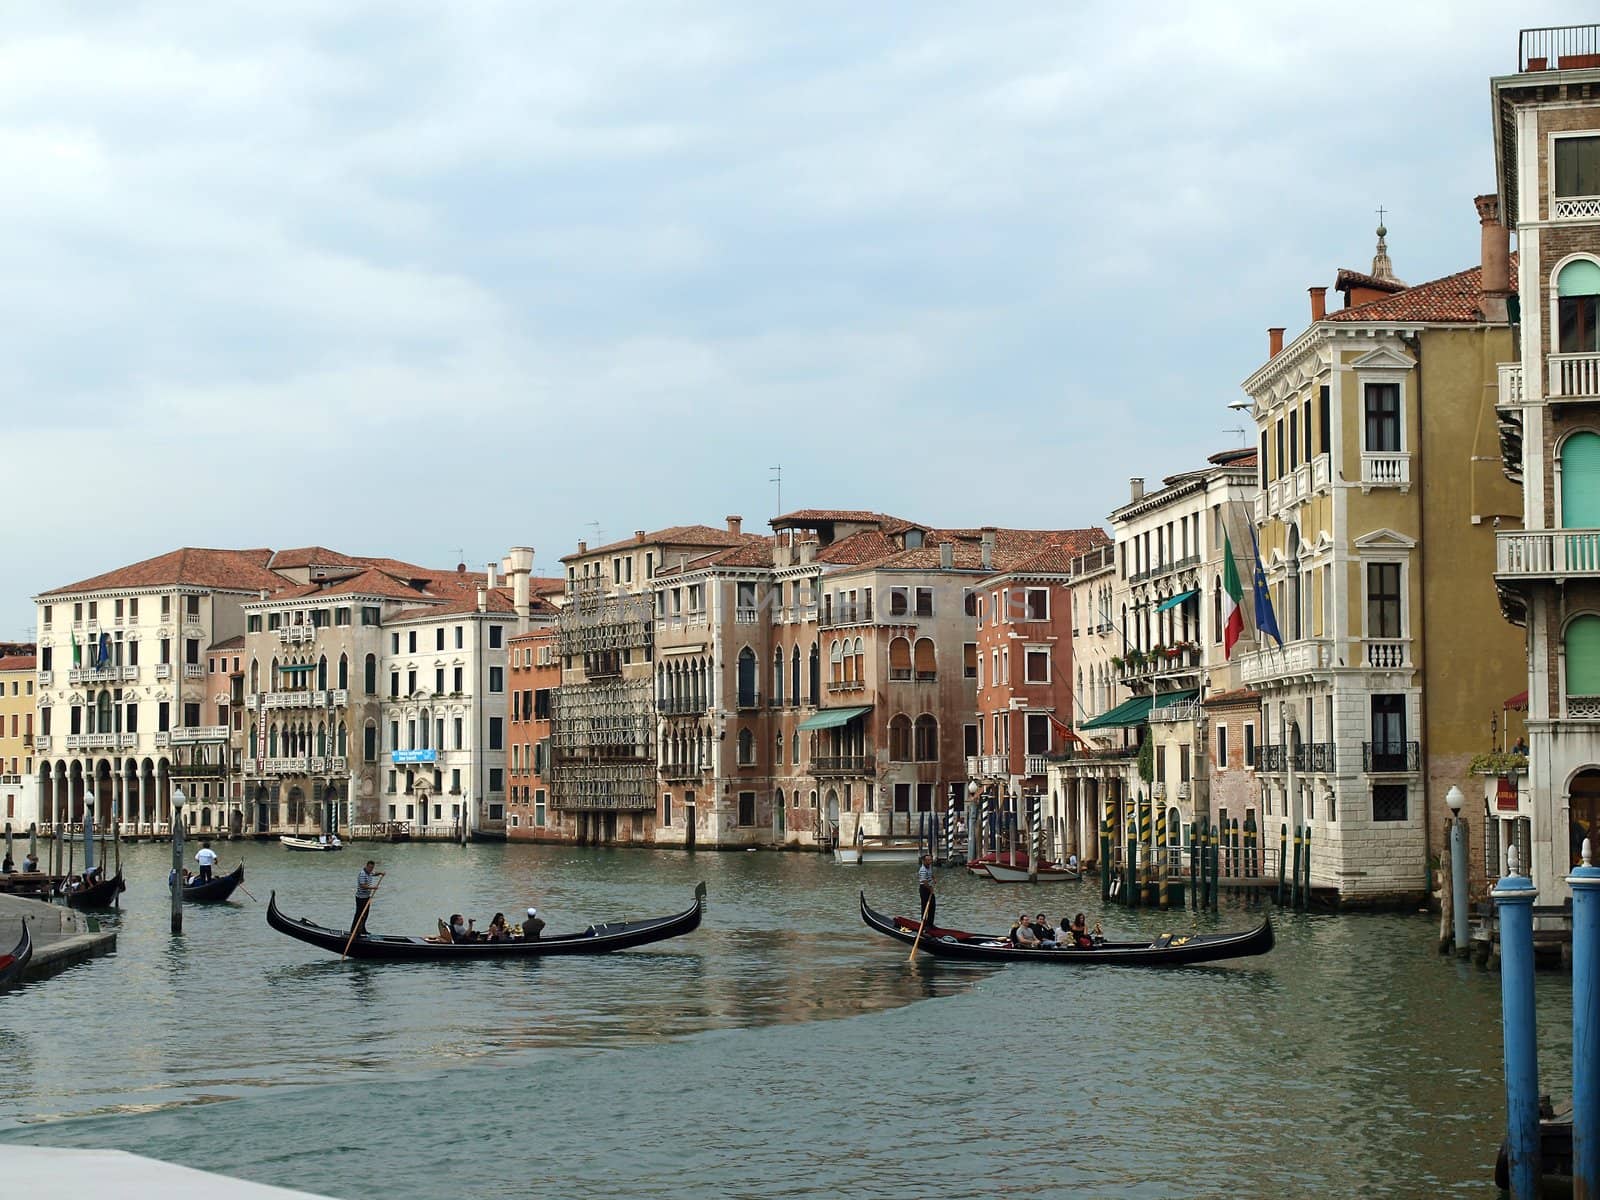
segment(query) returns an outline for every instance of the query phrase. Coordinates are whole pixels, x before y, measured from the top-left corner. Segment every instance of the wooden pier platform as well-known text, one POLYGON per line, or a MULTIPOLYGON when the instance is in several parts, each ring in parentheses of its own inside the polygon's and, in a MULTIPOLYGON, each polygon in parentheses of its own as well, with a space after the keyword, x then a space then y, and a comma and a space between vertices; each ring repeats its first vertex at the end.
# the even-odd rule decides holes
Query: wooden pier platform
POLYGON ((78 912, 64 906, 12 895, 0 895, 0 944, 9 949, 20 940, 22 922, 26 920, 33 942, 33 956, 23 975, 24 980, 43 978, 75 963, 112 952, 116 946, 116 932, 102 929, 95 915, 78 912))

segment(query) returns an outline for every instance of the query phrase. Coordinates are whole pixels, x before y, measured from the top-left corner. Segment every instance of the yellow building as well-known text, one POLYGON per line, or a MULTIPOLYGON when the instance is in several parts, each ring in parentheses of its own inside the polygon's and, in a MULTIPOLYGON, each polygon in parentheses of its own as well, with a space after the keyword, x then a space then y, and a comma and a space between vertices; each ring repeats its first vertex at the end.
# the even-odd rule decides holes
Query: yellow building
MULTIPOLYGON (((1242 682, 1262 693, 1262 729, 1258 751, 1264 837, 1273 845, 1282 828, 1311 827, 1311 881, 1349 905, 1411 903, 1430 891, 1429 860, 1443 849, 1447 791, 1453 783, 1467 791, 1471 756, 1494 747, 1494 717, 1525 680, 1521 638, 1506 628, 1487 578, 1493 570, 1495 523, 1520 518, 1520 496, 1502 472, 1496 414, 1497 365, 1512 345, 1502 297, 1485 302, 1478 267, 1413 287, 1394 278, 1381 227, 1371 273, 1340 270, 1335 282, 1345 307, 1325 312, 1325 289, 1313 287, 1309 327, 1285 347, 1281 328, 1271 331, 1270 358, 1244 382, 1258 425, 1260 484, 1255 513, 1262 564, 1283 644, 1263 638, 1242 663, 1242 682)), ((1468 815, 1482 836, 1482 813, 1468 815)))
POLYGON ((30 822, 36 821, 36 783, 33 778, 35 688, 35 655, 28 653, 0 656, 0 827, 8 825, 16 832, 24 831, 30 822))

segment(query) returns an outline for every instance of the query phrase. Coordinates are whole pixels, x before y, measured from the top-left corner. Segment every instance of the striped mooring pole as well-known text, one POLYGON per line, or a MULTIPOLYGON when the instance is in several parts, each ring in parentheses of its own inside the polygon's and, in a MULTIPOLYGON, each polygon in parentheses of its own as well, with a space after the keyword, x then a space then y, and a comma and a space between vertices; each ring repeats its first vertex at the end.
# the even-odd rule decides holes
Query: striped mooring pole
POLYGON ((1220 839, 1218 827, 1213 823, 1211 827, 1210 839, 1211 843, 1210 863, 1211 873, 1210 886, 1209 907, 1214 913, 1218 907, 1219 885, 1219 860, 1220 839))
POLYGON ((953 850, 955 839, 955 808, 953 802, 947 799, 943 825, 944 853, 947 860, 953 859, 953 850))
POLYGON ((1309 909, 1311 901, 1311 849, 1312 831, 1309 824, 1304 827, 1303 840, 1303 879, 1300 893, 1302 909, 1309 909))
POLYGON ((1144 905, 1154 905, 1155 901, 1153 878, 1156 866, 1155 862, 1152 821, 1152 812, 1155 806, 1154 796, 1146 792, 1141 798, 1139 820, 1139 843, 1144 853, 1144 872, 1142 881, 1140 902, 1144 905))
POLYGON ((1031 836, 1030 877, 1033 881, 1037 880, 1038 868, 1043 847, 1042 810, 1041 796, 1031 794, 1027 799, 1028 804, 1031 836))
POLYGON ((1281 908, 1285 902, 1285 887, 1288 846, 1288 831, 1287 822, 1280 824, 1280 843, 1278 860, 1279 866, 1277 880, 1276 902, 1281 908))
POLYGON ((1168 883, 1169 865, 1167 861, 1167 818, 1164 804, 1156 813, 1155 826, 1156 849, 1154 856, 1157 884, 1157 901, 1160 908, 1165 909, 1169 907, 1170 893, 1168 883))

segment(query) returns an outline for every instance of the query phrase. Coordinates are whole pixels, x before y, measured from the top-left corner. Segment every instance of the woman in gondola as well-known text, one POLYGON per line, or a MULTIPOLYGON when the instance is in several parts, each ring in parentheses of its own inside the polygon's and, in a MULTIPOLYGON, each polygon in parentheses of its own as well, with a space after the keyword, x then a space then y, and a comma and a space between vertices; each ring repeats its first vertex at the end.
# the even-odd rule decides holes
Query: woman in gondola
POLYGON ((491 920, 484 940, 491 943, 507 942, 511 940, 510 932, 504 913, 497 912, 491 920))

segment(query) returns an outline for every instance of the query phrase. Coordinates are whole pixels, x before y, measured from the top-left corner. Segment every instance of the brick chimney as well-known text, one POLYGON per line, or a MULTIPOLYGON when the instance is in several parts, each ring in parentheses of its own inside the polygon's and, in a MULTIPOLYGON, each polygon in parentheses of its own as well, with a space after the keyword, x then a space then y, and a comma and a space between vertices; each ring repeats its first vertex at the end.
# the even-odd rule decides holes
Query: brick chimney
POLYGON ((1285 327, 1269 327, 1269 358, 1275 358, 1283 350, 1285 327))
POLYGON ((641 529, 634 532, 635 542, 641 544, 646 540, 646 531, 641 529))
POLYGON ((1509 271, 1509 229, 1500 221, 1498 197, 1492 194, 1475 197, 1475 204, 1481 225, 1481 291, 1479 309, 1481 317, 1486 321, 1498 323, 1508 321, 1507 299, 1511 290, 1509 271))
POLYGON ((1326 312, 1326 296, 1327 288, 1323 286, 1308 288, 1311 308, 1311 319, 1313 323, 1324 319, 1326 312))
POLYGON ((580 555, 587 553, 587 544, 585 540, 579 540, 577 543, 577 553, 580 555))
POLYGON ((742 516, 738 515, 730 515, 725 518, 728 533, 737 535, 741 533, 742 520, 742 516))

